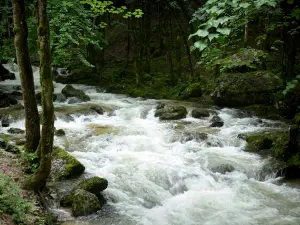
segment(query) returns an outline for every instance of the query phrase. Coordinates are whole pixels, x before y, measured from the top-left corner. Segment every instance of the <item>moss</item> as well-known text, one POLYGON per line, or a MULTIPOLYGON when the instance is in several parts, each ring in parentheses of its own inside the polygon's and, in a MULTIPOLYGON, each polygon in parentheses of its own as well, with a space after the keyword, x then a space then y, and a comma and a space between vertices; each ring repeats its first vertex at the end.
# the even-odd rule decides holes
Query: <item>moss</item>
POLYGON ((85 169, 85 168, 82 163, 81 163, 74 157, 65 151, 60 148, 56 147, 55 147, 52 155, 55 161, 55 159, 57 159, 62 160, 64 163, 64 167, 53 176, 55 176, 54 178, 59 180, 64 179, 75 177, 83 173, 85 169))
POLYGON ((283 160, 285 157, 286 152, 288 148, 289 137, 289 133, 287 132, 283 132, 284 133, 280 133, 282 134, 278 136, 274 142, 274 148, 273 155, 275 158, 283 160))
POLYGON ((299 153, 295 155, 288 160, 287 165, 290 166, 300 166, 300 153, 299 153))

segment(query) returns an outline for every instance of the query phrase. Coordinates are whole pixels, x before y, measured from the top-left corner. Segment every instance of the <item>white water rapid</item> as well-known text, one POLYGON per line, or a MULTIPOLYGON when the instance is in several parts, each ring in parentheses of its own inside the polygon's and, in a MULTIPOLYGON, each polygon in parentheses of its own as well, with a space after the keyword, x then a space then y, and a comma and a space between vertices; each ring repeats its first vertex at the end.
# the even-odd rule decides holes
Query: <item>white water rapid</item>
MULTIPOLYGON (((223 119, 225 124, 222 128, 209 128, 211 116, 205 119, 194 119, 189 114, 185 120, 163 122, 154 116, 155 109, 158 102, 154 100, 146 100, 108 93, 98 93, 97 88, 84 86, 76 86, 85 91, 92 98, 90 102, 115 109, 112 114, 107 112, 103 115, 73 115, 74 121, 67 122, 58 118, 55 122, 55 128, 66 130, 66 137, 55 137, 55 144, 63 147, 84 164, 86 168, 85 176, 97 176, 104 177, 109 181, 109 185, 104 194, 108 202, 101 212, 96 216, 89 217, 89 224, 109 225, 113 224, 126 225, 294 225, 300 224, 300 184, 293 185, 281 182, 271 173, 267 176, 261 177, 261 172, 272 159, 243 151, 246 144, 244 140, 237 138, 239 134, 276 128, 283 126, 274 121, 264 120, 260 121, 257 117, 242 116, 240 111, 232 109, 211 109, 223 119), (208 139, 204 141, 191 140, 186 142, 181 140, 187 131, 197 131, 208 134, 208 139), (232 172, 224 174, 214 173, 211 169, 222 164, 230 164, 236 169, 232 172), (92 128, 109 127, 109 132, 97 133, 92 128)), ((24 128, 24 121, 15 121, 10 127, 24 128)), ((189 103, 176 103, 181 105, 185 105, 190 113, 195 106, 189 103)), ((61 90, 62 85, 56 84, 56 93, 61 90)), ((55 103, 56 107, 69 105, 65 103, 55 103)), ((0 128, 0 132, 6 132, 7 128, 0 128)))

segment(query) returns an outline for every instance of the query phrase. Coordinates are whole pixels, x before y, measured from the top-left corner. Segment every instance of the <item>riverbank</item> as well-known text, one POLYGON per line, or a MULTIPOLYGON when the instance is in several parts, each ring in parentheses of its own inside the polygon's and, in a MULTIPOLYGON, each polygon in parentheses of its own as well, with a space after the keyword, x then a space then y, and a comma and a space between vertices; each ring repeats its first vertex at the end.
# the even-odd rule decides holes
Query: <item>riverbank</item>
POLYGON ((45 224, 46 218, 46 214, 42 206, 41 206, 39 198, 34 192, 23 189, 23 184, 25 176, 22 165, 19 156, 15 155, 11 153, 7 152, 0 148, 0 191, 1 197, 0 204, 1 202, 0 211, 0 224, 3 225, 25 224, 29 224, 36 225, 45 224))

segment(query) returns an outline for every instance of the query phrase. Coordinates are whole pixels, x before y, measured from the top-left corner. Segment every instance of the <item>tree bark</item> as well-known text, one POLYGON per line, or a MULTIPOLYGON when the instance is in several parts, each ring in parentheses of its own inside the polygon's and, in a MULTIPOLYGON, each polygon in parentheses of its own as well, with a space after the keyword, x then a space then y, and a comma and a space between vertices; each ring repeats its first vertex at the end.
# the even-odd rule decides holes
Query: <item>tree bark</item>
POLYGON ((19 71, 20 75, 22 89, 25 111, 26 144, 25 147, 26 152, 35 152, 38 146, 40 138, 40 122, 35 95, 34 88, 34 81, 28 48, 27 40, 28 32, 25 15, 25 9, 24 0, 13 0, 13 13, 14 31, 15 35, 14 40, 19 71))
POLYGON ((46 181, 50 173, 51 169, 52 154, 53 144, 54 122, 53 91, 53 77, 51 67, 50 37, 49 24, 47 13, 47 0, 37 0, 37 9, 38 31, 39 42, 40 52, 40 76, 42 92, 42 107, 43 111, 42 116, 42 134, 40 144, 40 165, 37 171, 31 178, 27 183, 29 187, 35 190, 40 190, 45 187, 46 181))

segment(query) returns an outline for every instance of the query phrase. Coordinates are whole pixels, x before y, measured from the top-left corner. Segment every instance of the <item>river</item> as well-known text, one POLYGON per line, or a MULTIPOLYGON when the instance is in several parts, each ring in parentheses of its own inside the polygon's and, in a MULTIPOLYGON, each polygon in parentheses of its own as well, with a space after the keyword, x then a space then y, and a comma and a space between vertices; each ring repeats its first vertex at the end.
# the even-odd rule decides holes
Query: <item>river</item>
MULTIPOLYGON (((81 85, 75 85, 87 93, 91 98, 91 103, 115 109, 111 112, 106 112, 102 115, 73 115, 74 121, 66 121, 59 118, 55 121, 55 128, 66 130, 66 137, 55 137, 55 144, 63 147, 86 166, 85 176, 98 176, 106 178, 109 182, 109 187, 103 192, 108 202, 99 214, 82 219, 89 220, 89 224, 108 225, 112 224, 127 225, 269 225, 300 225, 300 186, 282 182, 280 178, 276 178, 274 173, 263 173, 267 165, 272 164, 272 159, 243 151, 246 143, 243 139, 237 138, 239 134, 280 128, 286 126, 277 121, 265 120, 250 116, 238 110, 226 108, 220 109, 211 107, 211 114, 209 118, 197 119, 191 117, 191 110, 197 106, 193 103, 182 102, 176 103, 186 106, 189 112, 187 118, 176 121, 160 121, 154 115, 158 100, 148 100, 101 92, 98 88, 81 85), (185 139, 188 132, 197 132, 208 133, 208 140, 194 140, 185 139), (233 172, 223 174, 216 172, 212 172, 213 168, 223 164, 230 164, 235 168, 233 172), (218 115, 224 120, 224 126, 220 128, 209 128, 210 120, 213 115, 218 115), (108 127, 110 131, 99 133, 95 132, 94 127, 108 127)), ((12 122, 11 127, 24 128, 24 120, 12 122)), ((59 209, 64 218, 72 219, 65 210, 59 209)), ((75 106, 65 103, 55 103, 55 107, 75 106)), ((55 92, 59 92, 64 85, 55 83, 55 92)), ((6 132, 8 128, 0 128, 0 132, 6 132)), ((12 81, 14 86, 18 81, 12 81)), ((5 81, 7 86, 10 81, 5 81)))

